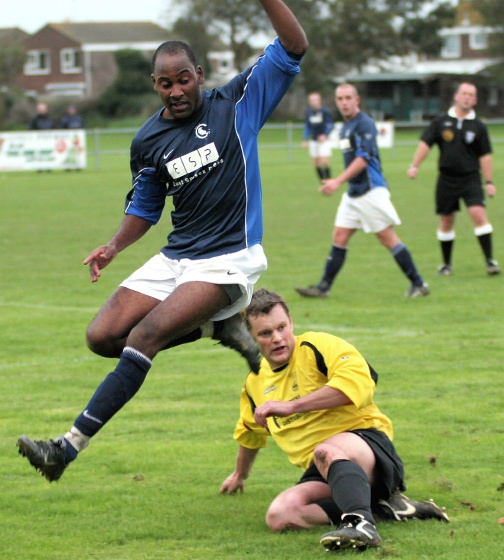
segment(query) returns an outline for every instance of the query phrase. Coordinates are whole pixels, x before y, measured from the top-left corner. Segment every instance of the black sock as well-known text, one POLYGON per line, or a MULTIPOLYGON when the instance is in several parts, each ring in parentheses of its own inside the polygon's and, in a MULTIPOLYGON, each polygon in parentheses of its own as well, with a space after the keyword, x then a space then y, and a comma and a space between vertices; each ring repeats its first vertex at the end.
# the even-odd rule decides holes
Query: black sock
POLYGON ((367 476, 361 467, 355 462, 348 460, 335 460, 329 466, 327 481, 330 487, 332 497, 338 509, 345 513, 355 513, 361 515, 372 524, 376 524, 371 510, 371 489, 367 476))
POLYGON ((333 282, 343 265, 346 257, 347 251, 347 247, 339 247, 333 245, 327 259, 322 279, 317 286, 324 291, 328 291, 330 288, 333 282))
POLYGON ((489 233, 477 236, 478 240, 487 262, 492 259, 492 233, 489 233))
POLYGON ((96 434, 103 426, 109 420, 135 395, 142 385, 151 366, 151 362, 145 356, 131 348, 126 347, 123 351, 115 370, 108 375, 97 389, 83 412, 79 415, 74 424, 83 434, 90 437, 96 434))
POLYGON ((328 167, 323 167, 321 168, 322 174, 322 179, 330 179, 331 177, 331 169, 328 167))
POLYGON ((441 252, 442 252, 443 263, 447 265, 451 265, 451 259, 454 242, 454 240, 450 240, 446 241, 440 241, 441 252))
POLYGON ((318 176, 321 180, 324 179, 324 173, 323 168, 318 166, 317 168, 316 166, 316 172, 318 176))
POLYGON ((415 266, 412 256, 406 246, 402 242, 390 249, 390 250, 397 263, 405 275, 411 282, 415 286, 423 286, 423 280, 415 266))

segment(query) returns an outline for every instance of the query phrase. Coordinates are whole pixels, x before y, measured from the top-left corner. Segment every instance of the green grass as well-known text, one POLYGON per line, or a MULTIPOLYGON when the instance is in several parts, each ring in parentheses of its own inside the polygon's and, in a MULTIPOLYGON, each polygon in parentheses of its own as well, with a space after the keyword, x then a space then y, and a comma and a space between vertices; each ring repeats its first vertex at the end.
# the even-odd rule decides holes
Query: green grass
MULTIPOLYGON (((0 174, 1 212, 0 374, 4 385, 0 397, 0 478, 2 490, 0 557, 27 560, 195 559, 306 560, 325 556, 317 541, 324 528, 299 533, 271 534, 264 525, 264 514, 274 495, 296 482, 300 474, 273 444, 261 453, 242 496, 220 496, 219 485, 232 470, 237 448, 231 437, 238 410, 238 395, 246 372, 239 356, 206 340, 159 354, 142 390, 98 436, 58 483, 48 484, 16 452, 15 441, 22 432, 42 440, 67 431, 97 385, 116 363, 92 355, 85 347, 84 334, 87 324, 118 282, 160 248, 169 229, 169 214, 143 239, 120 256, 96 285, 90 283, 82 260, 93 248, 106 241, 121 221, 123 196, 129 189, 128 155, 103 156, 100 169, 71 172, 0 174)), ((433 498, 447 509, 452 523, 416 522, 380 525, 383 548, 365 553, 366 558, 467 560, 503 558, 503 530, 497 520, 504 516, 502 319, 503 277, 486 277, 480 251, 465 211, 458 216, 453 277, 436 277, 435 272, 440 258, 433 205, 436 154, 427 159, 415 183, 405 177, 413 145, 382 151, 383 164, 403 225, 397 230, 433 291, 429 298, 408 301, 402 297, 408 285, 391 257, 372 236, 357 234, 352 240, 347 262, 328 300, 302 300, 292 288, 318 280, 329 248, 333 220, 340 193, 327 200, 317 193, 315 176, 305 151, 262 150, 266 234, 264 244, 270 265, 257 284, 277 290, 289 300, 297 331, 322 328, 354 343, 381 374, 375 401, 394 422, 397 448, 405 463, 408 494, 418 499, 433 498)), ((495 144, 495 178, 499 193, 488 205, 494 228, 494 253, 503 262, 504 184, 504 148, 495 144)), ((340 154, 333 153, 334 173, 341 168, 340 154)), ((282 133, 268 135, 268 141, 284 142, 282 133)), ((402 138, 415 141, 417 133, 407 132, 402 138)))

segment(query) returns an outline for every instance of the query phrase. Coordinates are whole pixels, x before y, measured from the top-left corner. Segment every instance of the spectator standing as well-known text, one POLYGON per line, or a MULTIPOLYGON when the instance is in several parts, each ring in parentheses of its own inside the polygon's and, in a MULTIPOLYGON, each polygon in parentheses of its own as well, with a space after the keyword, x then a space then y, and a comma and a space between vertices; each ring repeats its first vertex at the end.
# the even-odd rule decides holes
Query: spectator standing
POLYGON ((60 124, 61 129, 81 129, 85 128, 84 118, 78 113, 75 105, 68 105, 66 112, 61 119, 60 124))
POLYGON ((48 130, 54 128, 54 121, 49 115, 48 109, 48 105, 43 102, 37 103, 36 113, 31 120, 29 124, 29 130, 48 130))

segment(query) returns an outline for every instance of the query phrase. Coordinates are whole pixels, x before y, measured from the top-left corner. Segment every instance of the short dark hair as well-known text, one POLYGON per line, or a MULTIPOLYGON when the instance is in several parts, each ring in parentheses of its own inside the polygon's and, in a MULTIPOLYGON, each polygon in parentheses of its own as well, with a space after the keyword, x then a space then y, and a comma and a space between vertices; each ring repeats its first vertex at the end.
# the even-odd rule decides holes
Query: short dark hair
POLYGON ((171 40, 165 42, 158 46, 152 57, 152 69, 154 72, 156 61, 158 56, 163 54, 174 55, 183 52, 186 54, 194 66, 195 68, 197 65, 195 54, 191 46, 187 43, 183 41, 177 40, 171 40))
POLYGON ((251 327, 249 319, 251 317, 256 317, 261 314, 268 314, 274 306, 279 305, 285 310, 286 314, 290 317, 290 313, 287 305, 283 298, 280 295, 273 291, 262 288, 253 293, 250 304, 246 308, 243 313, 245 322, 249 331, 251 327))

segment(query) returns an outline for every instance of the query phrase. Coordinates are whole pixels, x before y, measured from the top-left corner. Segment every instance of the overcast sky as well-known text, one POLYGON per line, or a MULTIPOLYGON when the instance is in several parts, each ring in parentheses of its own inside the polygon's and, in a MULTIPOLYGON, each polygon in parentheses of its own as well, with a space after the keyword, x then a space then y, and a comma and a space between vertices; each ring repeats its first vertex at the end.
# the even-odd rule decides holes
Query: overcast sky
POLYGON ((179 10, 169 10, 170 6, 179 3, 168 0, 122 0, 118 1, 108 0, 13 0, 2 8, 0 19, 0 28, 18 27, 29 33, 37 31, 48 23, 60 23, 65 21, 80 22, 145 21, 151 21, 165 27, 169 27, 176 19, 179 14, 179 10))
MULTIPOLYGON (((170 27, 181 13, 179 6, 184 3, 179 0, 122 0, 118 1, 110 0, 13 0, 1 10, 0 21, 0 28, 18 27, 29 33, 34 33, 48 23, 60 23, 65 21, 80 22, 145 21, 151 21, 165 27, 170 27)), ((455 4, 459 0, 448 0, 455 4)), ((432 0, 435 4, 441 0, 432 0)))

